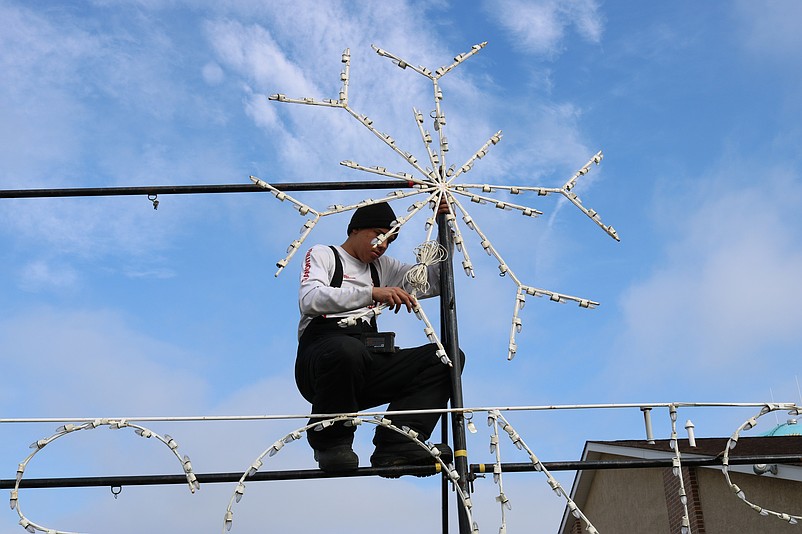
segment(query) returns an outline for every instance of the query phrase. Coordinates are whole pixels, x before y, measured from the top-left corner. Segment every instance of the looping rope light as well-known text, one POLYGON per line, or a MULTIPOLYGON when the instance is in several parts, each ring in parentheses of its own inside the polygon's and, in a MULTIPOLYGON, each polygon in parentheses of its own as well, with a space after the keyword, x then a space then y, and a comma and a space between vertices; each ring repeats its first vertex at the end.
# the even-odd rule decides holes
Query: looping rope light
POLYGON ((750 418, 739 426, 729 439, 723 453, 722 466, 722 471, 726 481, 735 496, 741 500, 753 510, 762 516, 772 516, 794 525, 798 524, 802 516, 783 512, 774 511, 756 504, 748 500, 745 493, 738 485, 733 483, 729 474, 729 451, 736 447, 741 432, 751 430, 757 423, 757 419, 769 413, 779 410, 788 410, 789 415, 797 416, 802 410, 797 404, 781 404, 769 403, 764 406, 757 415, 750 418))
MULTIPOLYGON (((266 458, 274 457, 286 444, 299 440, 306 431, 324 428, 340 421, 352 426, 368 423, 385 427, 401 434, 429 452, 442 467, 442 471, 452 482, 470 519, 473 533, 479 533, 478 524, 473 520, 471 496, 463 493, 458 485, 459 476, 452 464, 446 465, 439 456, 440 451, 433 445, 420 441, 414 431, 406 427, 397 428, 392 422, 393 412, 377 412, 372 414, 319 415, 327 418, 289 433, 275 442, 256 458, 239 480, 226 511, 224 528, 230 529, 233 522, 233 505, 241 500, 245 490, 245 481, 262 467, 266 458)), ((32 521, 22 513, 19 500, 19 488, 26 468, 34 456, 57 439, 80 430, 91 430, 104 425, 112 429, 132 428, 140 437, 155 438, 165 444, 180 461, 192 493, 200 487, 188 456, 180 456, 176 440, 166 434, 162 436, 127 419, 92 419, 80 424, 66 424, 59 427, 55 434, 32 443, 33 452, 18 466, 16 484, 11 492, 10 505, 20 516, 19 524, 30 533, 74 534, 70 532, 45 527, 32 521)), ((463 408, 462 412, 471 419, 476 412, 487 412, 487 422, 493 429, 490 437, 491 451, 494 455, 494 480, 500 488, 497 500, 502 507, 501 534, 506 533, 506 512, 511 510, 510 502, 503 488, 499 427, 505 432, 516 448, 527 453, 536 471, 544 473, 548 484, 557 495, 564 498, 571 514, 585 523, 587 533, 599 533, 556 479, 552 476, 519 434, 500 412, 514 408, 463 408)), ((776 410, 787 410, 790 415, 798 415, 802 409, 795 403, 770 403, 762 406, 760 412, 740 425, 729 439, 722 455, 723 474, 734 495, 763 517, 773 516, 791 524, 797 524, 802 518, 798 515, 772 510, 749 501, 741 488, 732 482, 729 475, 729 451, 735 448, 741 433, 754 427, 760 417, 776 410)), ((687 502, 682 477, 682 461, 679 453, 676 424, 677 407, 730 406, 747 406, 739 403, 721 404, 699 404, 671 403, 666 405, 672 422, 670 445, 674 452, 673 473, 679 478, 681 485, 679 494, 684 506, 687 502)), ((589 408, 644 408, 638 405, 572 405, 561 407, 566 409, 589 408)), ((553 406, 516 408, 530 410, 561 408, 553 406)), ((296 416, 275 416, 270 418, 283 419, 309 416, 300 414, 296 416)), ((690 532, 690 524, 683 520, 683 532, 690 532)), ((422 412, 444 412, 453 410, 424 410, 422 412)), ((212 420, 203 417, 202 421, 212 420)))
POLYGON ((441 457, 441 451, 433 444, 418 439, 418 433, 405 426, 400 428, 393 424, 391 419, 378 415, 371 418, 348 415, 341 415, 306 425, 288 434, 275 442, 258 456, 241 477, 229 502, 225 515, 223 529, 224 534, 232 529, 234 518, 233 508, 235 503, 239 503, 245 493, 245 482, 247 478, 255 475, 264 464, 265 458, 273 457, 287 444, 300 439, 304 433, 310 430, 318 431, 330 426, 335 423, 340 422, 348 426, 356 426, 366 423, 377 425, 394 431, 402 435, 429 453, 452 483, 452 487, 459 495, 467 516, 473 527, 473 531, 478 533, 478 525, 473 521, 471 512, 472 506, 469 496, 464 493, 458 483, 460 477, 453 464, 447 464, 441 457))
POLYGON ((16 510, 20 518, 19 525, 32 534, 38 531, 50 534, 74 534, 69 532, 52 529, 38 524, 32 521, 23 514, 19 499, 19 487, 26 468, 30 461, 42 450, 56 440, 66 435, 82 430, 92 430, 101 426, 106 426, 112 429, 133 428, 136 434, 144 438, 154 438, 166 445, 181 463, 189 488, 192 493, 199 489, 200 485, 192 469, 192 465, 188 456, 181 456, 178 451, 178 445, 174 438, 166 434, 162 436, 140 425, 121 419, 97 419, 80 425, 68 424, 60 426, 54 434, 31 444, 30 448, 34 449, 32 453, 19 464, 16 474, 16 482, 10 498, 10 506, 12 510, 16 510))

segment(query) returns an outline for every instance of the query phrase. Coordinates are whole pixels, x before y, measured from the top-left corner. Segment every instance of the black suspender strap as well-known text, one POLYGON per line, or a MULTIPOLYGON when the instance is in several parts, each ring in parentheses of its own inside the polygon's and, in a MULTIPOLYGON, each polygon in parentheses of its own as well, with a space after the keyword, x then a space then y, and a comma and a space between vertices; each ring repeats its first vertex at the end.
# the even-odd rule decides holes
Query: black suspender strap
POLYGON ((369 266, 371 272, 371 276, 374 287, 380 287, 380 283, 378 274, 376 266, 372 263, 370 263, 369 266))
POLYGON ((330 286, 338 288, 341 287, 343 278, 343 268, 341 260, 336 247, 329 245, 330 248, 334 254, 335 262, 335 266, 333 275, 330 282, 330 286))
MULTIPOLYGON (((333 252, 335 260, 335 268, 330 283, 330 287, 336 287, 338 288, 342 286, 343 276, 343 265, 339 254, 335 246, 330 245, 329 247, 333 252)), ((380 282, 378 272, 376 266, 370 262, 369 267, 374 287, 380 287, 380 282)))
MULTIPOLYGON (((338 288, 342 286, 343 276, 343 265, 339 254, 335 246, 329 245, 334 255, 335 263, 334 271, 330 283, 330 287, 334 287, 338 288)), ((371 277, 374 287, 380 287, 380 282, 378 272, 376 267, 372 262, 367 266, 369 266, 371 277)), ((375 316, 371 319, 370 323, 374 330, 377 328, 376 318, 375 316)))

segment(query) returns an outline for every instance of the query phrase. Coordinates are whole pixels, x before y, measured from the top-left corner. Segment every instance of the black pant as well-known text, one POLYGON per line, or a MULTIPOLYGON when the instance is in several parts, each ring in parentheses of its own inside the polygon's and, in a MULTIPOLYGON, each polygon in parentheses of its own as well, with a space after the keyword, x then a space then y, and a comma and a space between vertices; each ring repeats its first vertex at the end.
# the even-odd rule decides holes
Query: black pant
MULTIPOLYGON (((450 368, 435 357, 436 345, 429 344, 388 354, 369 352, 361 340, 358 333, 352 330, 346 332, 310 325, 304 332, 299 344, 295 369, 296 382, 300 392, 312 405, 312 413, 351 413, 388 403, 390 410, 410 410, 444 408, 451 394, 450 368)), ((310 430, 307 434, 310 445, 316 450, 324 450, 333 446, 352 443, 355 428, 338 423, 321 431, 310 430)), ((407 426, 420 434, 419 439, 428 439, 439 418, 439 413, 389 416, 396 427, 407 426)), ((377 427, 373 443, 378 446, 409 442, 408 438, 386 428, 377 427)))

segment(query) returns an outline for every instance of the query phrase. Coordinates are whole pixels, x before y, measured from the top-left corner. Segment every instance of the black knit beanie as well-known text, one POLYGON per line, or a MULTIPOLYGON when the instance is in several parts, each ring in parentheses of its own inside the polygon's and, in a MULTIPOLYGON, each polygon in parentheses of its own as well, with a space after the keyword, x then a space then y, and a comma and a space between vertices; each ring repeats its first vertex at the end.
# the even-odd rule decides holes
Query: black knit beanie
POLYGON ((349 236, 352 230, 368 228, 380 228, 389 229, 392 227, 392 223, 396 220, 396 216, 390 205, 386 202, 382 202, 364 206, 357 209, 353 215, 347 229, 347 233, 349 236))

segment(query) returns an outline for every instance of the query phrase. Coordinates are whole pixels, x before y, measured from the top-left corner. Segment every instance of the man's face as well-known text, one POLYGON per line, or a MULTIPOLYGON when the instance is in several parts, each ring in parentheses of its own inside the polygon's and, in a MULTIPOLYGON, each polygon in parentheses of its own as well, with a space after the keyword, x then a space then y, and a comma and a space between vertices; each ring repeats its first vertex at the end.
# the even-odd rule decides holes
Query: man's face
POLYGON ((386 228, 367 228, 363 229, 354 230, 351 235, 355 253, 357 258, 364 263, 371 263, 380 257, 387 249, 390 243, 395 239, 394 235, 385 240, 380 244, 375 245, 373 244, 379 235, 388 233, 390 230, 386 228))

